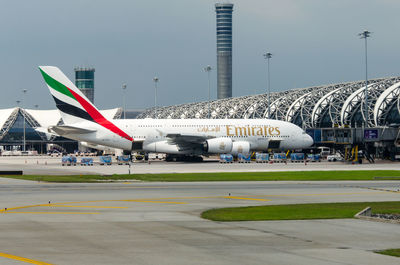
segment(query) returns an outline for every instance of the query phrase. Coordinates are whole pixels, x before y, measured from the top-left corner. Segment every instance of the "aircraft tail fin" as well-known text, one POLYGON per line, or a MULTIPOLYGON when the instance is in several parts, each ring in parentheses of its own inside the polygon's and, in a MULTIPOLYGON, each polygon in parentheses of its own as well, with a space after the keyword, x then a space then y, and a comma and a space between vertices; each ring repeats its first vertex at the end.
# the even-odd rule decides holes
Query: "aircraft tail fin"
POLYGON ((64 74, 59 68, 52 66, 39 66, 40 71, 56 103, 56 105, 60 112, 65 125, 69 125, 84 121, 90 121, 96 123, 118 135, 128 140, 133 141, 132 137, 128 135, 114 124, 105 118, 99 111, 87 98, 64 74))
POLYGON ((84 120, 95 121, 96 116, 102 116, 98 110, 86 97, 64 74, 59 68, 52 66, 40 66, 39 69, 55 101, 57 107, 61 113, 63 120, 65 124, 72 124, 84 120))

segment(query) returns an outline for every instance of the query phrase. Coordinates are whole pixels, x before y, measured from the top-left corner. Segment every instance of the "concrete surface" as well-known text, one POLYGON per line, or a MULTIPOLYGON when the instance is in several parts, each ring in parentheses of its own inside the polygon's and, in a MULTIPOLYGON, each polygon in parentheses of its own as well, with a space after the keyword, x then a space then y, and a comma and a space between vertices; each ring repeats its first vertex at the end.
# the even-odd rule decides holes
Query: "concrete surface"
POLYGON ((147 183, 139 182, 84 184, 51 184, 0 178, 0 209, 9 208, 0 214, 0 264, 26 264, 4 254, 55 264, 267 264, 400 264, 399 258, 375 254, 373 250, 399 247, 400 230, 399 225, 352 219, 296 221, 241 222, 214 222, 201 219, 199 215, 203 210, 218 207, 318 202, 371 201, 400 200, 400 193, 385 191, 399 188, 400 181, 323 182, 219 182, 185 183, 147 183))
MULTIPOLYGON (((221 164, 215 160, 207 160, 201 163, 153 161, 149 163, 139 162, 133 164, 131 168, 131 173, 177 173, 200 172, 239 172, 280 171, 289 171, 330 170, 400 170, 400 162, 394 162, 386 161, 373 164, 352 164, 341 162, 311 162, 306 164, 302 163, 286 163, 265 164, 252 162, 247 164, 245 163, 221 164)), ((128 174, 130 166, 114 164, 110 166, 106 165, 83 166, 61 166, 61 158, 44 156, 44 157, 39 156, 37 157, 0 157, 0 170, 23 170, 25 174, 54 174, 52 175, 65 174, 128 174)), ((98 157, 94 157, 94 161, 98 163, 98 157)))

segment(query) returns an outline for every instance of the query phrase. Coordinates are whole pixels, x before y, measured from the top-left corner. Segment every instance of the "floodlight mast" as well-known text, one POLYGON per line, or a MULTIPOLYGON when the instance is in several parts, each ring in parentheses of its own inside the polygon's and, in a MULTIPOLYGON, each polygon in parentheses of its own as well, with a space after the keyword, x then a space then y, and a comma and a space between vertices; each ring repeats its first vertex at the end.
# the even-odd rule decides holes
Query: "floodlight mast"
POLYGON ((270 87, 270 60, 272 57, 272 53, 266 52, 268 53, 263 54, 264 57, 267 61, 267 84, 268 102, 268 110, 267 115, 268 113, 268 118, 270 118, 270 92, 271 94, 270 87))
POLYGON ((206 71, 208 76, 208 119, 210 119, 210 107, 211 109, 210 103, 211 105, 210 100, 210 92, 211 94, 210 89, 210 73, 212 69, 210 65, 209 65, 203 69, 205 70, 203 71, 206 71))
POLYGON ((127 84, 125 83, 122 84, 123 96, 123 112, 124 116, 123 114, 124 119, 126 119, 126 98, 125 100, 126 96, 126 91, 125 93, 127 86, 127 84))
POLYGON ((158 77, 154 77, 153 80, 155 87, 154 102, 154 117, 156 120, 157 116, 157 83, 159 82, 159 78, 158 77))
POLYGON ((20 110, 22 114, 22 112, 20 106, 21 100, 16 100, 17 106, 18 104, 19 112, 20 110))
POLYGON ((371 34, 372 33, 367 30, 366 30, 361 33, 357 34, 359 35, 361 39, 365 39, 365 106, 364 115, 365 123, 365 127, 369 127, 369 123, 368 102, 368 66, 367 39, 371 34))
POLYGON ((25 96, 27 92, 27 89, 24 89, 22 90, 24 95, 23 96, 23 101, 22 105, 23 109, 23 150, 25 153, 26 149, 26 121, 24 105, 25 105, 25 96))

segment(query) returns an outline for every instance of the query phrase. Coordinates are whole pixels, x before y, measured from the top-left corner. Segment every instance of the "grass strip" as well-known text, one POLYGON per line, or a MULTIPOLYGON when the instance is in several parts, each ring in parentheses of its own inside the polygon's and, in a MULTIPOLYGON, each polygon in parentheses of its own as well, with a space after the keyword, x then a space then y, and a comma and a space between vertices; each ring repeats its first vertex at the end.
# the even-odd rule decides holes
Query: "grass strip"
POLYGON ((393 256, 398 257, 400 257, 400 249, 389 249, 385 250, 375 251, 375 252, 380 254, 393 256))
POLYGON ((173 182, 208 181, 321 181, 344 180, 393 180, 394 177, 400 177, 400 170, 355 170, 353 171, 298 171, 276 172, 231 172, 209 173, 180 173, 158 174, 105 175, 47 175, 31 175, 9 176, 0 176, 1 177, 38 181, 55 182, 90 182, 107 181, 130 180, 150 181, 173 182))
POLYGON ((280 205, 257 206, 213 209, 203 212, 201 216, 206 219, 217 221, 256 221, 279 220, 296 220, 319 219, 353 218, 355 214, 367 207, 370 206, 373 213, 381 213, 400 214, 400 201, 391 201, 387 202, 360 202, 338 203, 324 203, 302 204, 280 205))

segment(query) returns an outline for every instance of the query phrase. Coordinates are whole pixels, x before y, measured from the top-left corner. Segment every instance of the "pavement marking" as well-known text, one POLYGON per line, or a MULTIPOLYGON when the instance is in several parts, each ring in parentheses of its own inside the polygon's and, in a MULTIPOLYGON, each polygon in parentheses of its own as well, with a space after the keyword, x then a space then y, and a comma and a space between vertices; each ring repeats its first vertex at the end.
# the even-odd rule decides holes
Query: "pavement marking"
POLYGON ((400 193, 400 190, 399 189, 395 190, 393 190, 382 188, 366 187, 356 186, 352 186, 357 188, 366 189, 373 190, 381 192, 385 192, 400 193))
MULTIPOLYGON (((286 197, 309 196, 321 196, 344 195, 371 194, 384 193, 390 192, 397 193, 396 191, 384 190, 372 188, 366 188, 369 189, 374 189, 374 191, 368 192, 354 192, 332 193, 299 194, 290 194, 268 195, 253 195, 253 197, 257 197, 259 198, 253 198, 234 196, 196 196, 178 197, 156 198, 133 199, 119 200, 97 200, 74 202, 53 203, 49 204, 40 204, 9 208, 7 210, 3 209, 0 209, 0 213, 6 213, 10 211, 13 211, 12 213, 18 213, 13 210, 16 210, 28 208, 48 206, 59 207, 68 207, 75 208, 73 207, 90 208, 111 208, 120 209, 127 208, 129 207, 106 206, 75 206, 70 204, 92 203, 103 202, 136 202, 151 203, 174 204, 187 204, 186 202, 170 201, 164 201, 167 200, 172 200, 176 199, 180 200, 189 199, 216 199, 220 198, 231 199, 245 200, 262 201, 270 201, 267 199, 261 199, 260 197, 286 197)), ((54 212, 57 214, 63 214, 61 213, 70 214, 75 214, 70 212, 54 212)), ((38 212, 20 212, 23 213, 40 213, 38 212)), ((50 214, 48 211, 44 213, 50 214)), ((85 213, 78 213, 81 214, 87 214, 85 213)))
MULTIPOLYGON (((71 202, 64 202, 56 203, 52 203, 50 204, 54 206, 57 205, 63 205, 74 204, 89 203, 104 202, 108 202, 119 201, 117 200, 93 200, 89 201, 85 201, 71 202)), ((38 205, 41 206, 48 206, 48 204, 43 204, 45 205, 38 205)))
MULTIPOLYGON (((82 203, 104 202, 143 202, 158 203, 162 203, 181 204, 187 204, 184 202, 175 202, 159 201, 156 199, 123 199, 121 200, 96 200, 90 201, 74 202, 56 203, 50 205, 56 206, 55 205, 79 204, 82 203)), ((37 205, 40 206, 48 206, 46 205, 37 205)))
MULTIPOLYGON (((154 186, 121 186, 126 183, 118 183, 118 186, 111 186, 107 187, 107 190, 116 190, 125 189, 129 190, 130 189, 162 189, 171 188, 167 186, 163 187, 154 186)), ((89 187, 66 187, 65 191, 66 190, 105 190, 105 188, 103 187, 93 187, 87 186, 89 187)), ((47 187, 49 190, 60 189, 59 187, 47 187)), ((117 183, 105 182, 103 183, 115 184, 117 183)), ((95 183, 98 184, 103 182, 98 182, 100 183, 95 183)), ((55 183, 58 184, 63 184, 61 183, 55 183)), ((80 183, 83 184, 87 184, 85 183, 80 183)), ((43 184, 45 183, 40 183, 43 184)), ((19 189, 22 190, 24 189, 19 189)))
POLYGON ((300 196, 321 196, 340 195, 354 195, 365 194, 369 194, 386 193, 383 191, 380 191, 376 192, 354 192, 336 193, 324 193, 306 194, 288 194, 270 195, 257 195, 257 197, 288 197, 295 196, 293 197, 300 196))
MULTIPOLYGON (((118 209, 127 208, 129 207, 97 206, 75 206, 70 204, 94 203, 103 202, 135 202, 152 203, 175 204, 187 204, 186 202, 172 201, 164 201, 169 200, 200 199, 215 199, 222 198, 247 200, 260 201, 270 201, 267 199, 261 199, 260 197, 282 197, 313 196, 320 196, 343 195, 372 194, 392 192, 395 193, 399 193, 396 191, 384 190, 372 188, 364 188, 365 189, 372 189, 375 191, 367 192, 354 192, 332 193, 326 193, 304 194, 290 194, 268 195, 254 195, 251 197, 257 197, 259 198, 253 198, 234 196, 194 196, 178 197, 156 198, 131 199, 123 200, 93 200, 89 201, 69 202, 56 203, 46 204, 40 204, 24 206, 8 208, 7 210, 3 209, 0 209, 0 213, 6 213, 10 211, 17 213, 13 210, 25 209, 26 208, 53 206, 54 207, 65 207, 100 208, 114 208, 118 209)), ((361 186, 356 188, 362 188, 361 186)), ((22 212, 25 213, 30 213, 28 212, 22 212)))
POLYGON ((53 205, 51 204, 48 206, 53 207, 63 207, 80 208, 108 208, 113 209, 111 208, 121 209, 125 209, 129 207, 125 207, 109 206, 91 206, 75 205, 53 205))
POLYGON ((248 198, 233 196, 226 196, 222 198, 232 199, 243 200, 247 200, 262 201, 271 201, 267 199, 248 198))
POLYGON ((26 258, 13 255, 5 253, 0 253, 0 257, 2 257, 15 260, 20 261, 27 263, 39 265, 52 265, 52 264, 40 261, 38 261, 26 258))
POLYGON ((147 198, 143 200, 168 200, 185 199, 206 199, 213 198, 211 199, 218 198, 224 198, 224 196, 185 196, 187 197, 183 196, 185 197, 175 197, 159 198, 147 198))
POLYGON ((33 212, 23 211, 8 211, 4 213, 8 213, 6 214, 10 213, 25 214, 100 214, 97 212, 39 212, 31 211, 33 212))
POLYGON ((0 209, 0 213, 7 213, 8 211, 20 209, 29 208, 42 206, 46 206, 44 204, 42 205, 33 205, 23 206, 17 207, 7 208, 7 210, 5 209, 0 209))
POLYGON ((186 202, 176 202, 162 201, 146 200, 119 200, 117 201, 133 202, 140 202, 155 203, 173 204, 186 204, 186 202))
POLYGON ((175 204, 186 204, 186 202, 174 202, 160 201, 145 199, 139 199, 134 200, 95 200, 91 201, 71 202, 57 203, 45 204, 41 204, 31 205, 16 207, 0 209, 0 214, 3 213, 10 213, 8 212, 17 213, 40 213, 38 212, 17 212, 13 210, 16 210, 29 208, 40 207, 47 207, 51 206, 56 207, 84 207, 91 208, 89 207, 98 208, 129 208, 127 207, 116 207, 108 206, 110 207, 104 206, 77 206, 67 205, 70 204, 75 204, 95 202, 139 202, 154 203, 175 204))

